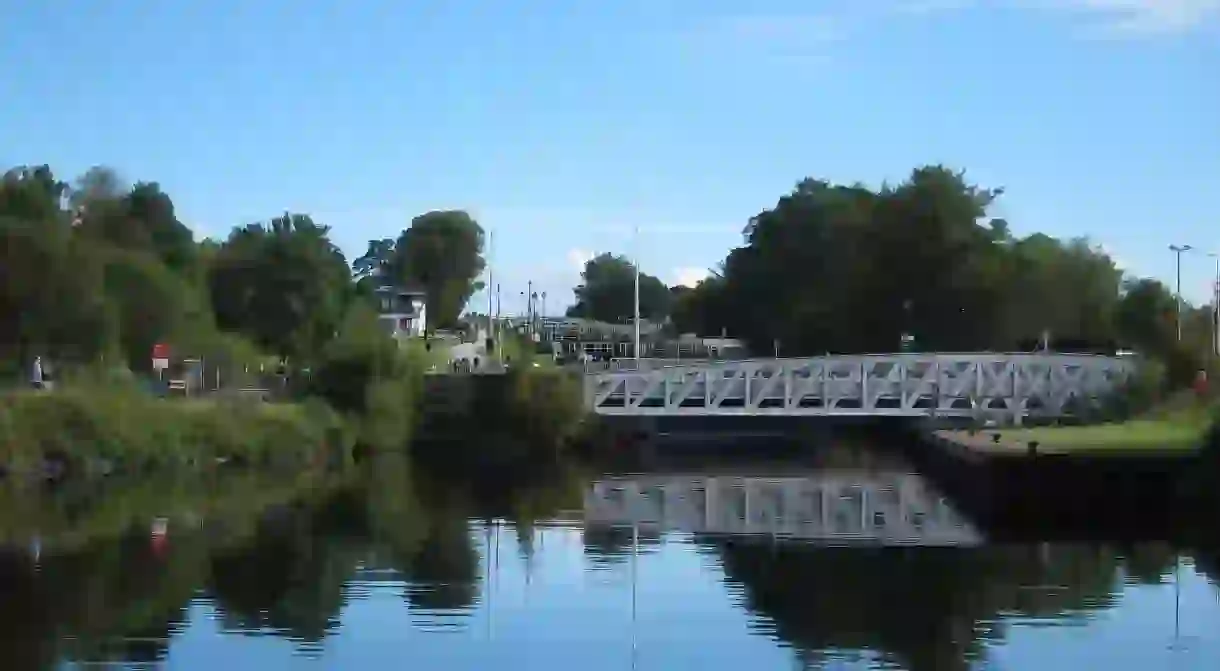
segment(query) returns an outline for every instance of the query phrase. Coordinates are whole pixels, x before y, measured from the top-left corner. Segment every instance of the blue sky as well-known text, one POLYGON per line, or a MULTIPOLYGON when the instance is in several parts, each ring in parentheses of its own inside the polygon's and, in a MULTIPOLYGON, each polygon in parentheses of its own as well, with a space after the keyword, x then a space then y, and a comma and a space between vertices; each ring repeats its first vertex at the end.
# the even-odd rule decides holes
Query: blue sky
MULTIPOLYGON (((506 313, 519 310, 527 280, 546 291, 551 312, 570 302, 581 258, 598 251, 637 252, 643 269, 672 283, 714 265, 735 245, 747 217, 771 205, 802 176, 874 183, 902 178, 916 164, 940 162, 963 168, 979 183, 1008 189, 995 214, 1007 217, 1016 231, 1091 236, 1134 273, 1173 278, 1171 241, 1220 250, 1220 217, 1213 199, 1220 182, 1220 0, 752 0, 545 0, 182 2, 96 0, 86 3, 22 3, 6 9, 0 28, 0 164, 49 163, 67 177, 100 163, 115 166, 129 180, 157 180, 173 196, 181 218, 202 235, 223 236, 231 227, 291 210, 309 213, 333 228, 335 240, 354 258, 370 239, 394 235, 421 211, 466 207, 495 235, 494 261, 506 313)), ((1184 292, 1195 300, 1205 296, 1213 262, 1198 255, 1184 261, 1184 292)))

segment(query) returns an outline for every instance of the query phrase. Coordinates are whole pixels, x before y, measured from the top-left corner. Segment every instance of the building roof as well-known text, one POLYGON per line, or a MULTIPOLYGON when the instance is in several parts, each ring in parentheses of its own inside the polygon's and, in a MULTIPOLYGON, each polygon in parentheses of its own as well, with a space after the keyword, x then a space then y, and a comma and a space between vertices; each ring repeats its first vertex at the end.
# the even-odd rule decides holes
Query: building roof
POLYGON ((383 284, 374 289, 374 293, 382 294, 385 293, 394 293, 398 295, 413 296, 426 296, 426 292, 423 288, 417 287, 408 287, 383 284))

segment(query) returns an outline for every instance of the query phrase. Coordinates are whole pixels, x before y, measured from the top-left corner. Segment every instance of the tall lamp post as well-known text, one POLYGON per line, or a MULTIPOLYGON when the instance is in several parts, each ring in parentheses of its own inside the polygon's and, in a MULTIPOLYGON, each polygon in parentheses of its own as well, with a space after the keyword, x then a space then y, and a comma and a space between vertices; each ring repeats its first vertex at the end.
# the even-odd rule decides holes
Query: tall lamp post
POLYGON ((486 338, 490 340, 492 350, 485 353, 489 356, 493 355, 498 344, 493 313, 493 287, 495 287, 494 278, 494 233, 489 231, 488 234, 488 261, 487 265, 488 275, 488 279, 486 284, 487 298, 487 329, 486 338))
POLYGON ((639 228, 637 224, 633 230, 634 264, 634 349, 635 369, 639 371, 640 363, 641 332, 640 321, 640 277, 639 254, 639 228))
POLYGON ((1206 255, 1213 259, 1215 265, 1212 283, 1212 294, 1210 310, 1210 322, 1212 341, 1212 355, 1220 358, 1220 252, 1210 252, 1206 255))
POLYGON ((544 338, 546 337, 547 329, 546 320, 548 315, 546 305, 547 292, 545 290, 540 293, 541 301, 541 306, 539 318, 540 329, 542 330, 544 338))
POLYGON ((1182 254, 1193 249, 1192 245, 1176 245, 1170 244, 1169 249, 1176 254, 1176 322, 1177 340, 1180 342, 1182 338, 1182 305, 1181 282, 1181 260, 1182 254))

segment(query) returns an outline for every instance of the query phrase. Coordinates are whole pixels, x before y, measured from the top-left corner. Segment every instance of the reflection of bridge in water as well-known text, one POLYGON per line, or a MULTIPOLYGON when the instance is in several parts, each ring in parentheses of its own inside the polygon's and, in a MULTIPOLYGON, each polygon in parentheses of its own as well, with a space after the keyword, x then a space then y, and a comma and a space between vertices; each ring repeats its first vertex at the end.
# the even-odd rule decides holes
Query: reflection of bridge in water
POLYGON ((942 497, 928 488, 924 479, 915 474, 850 471, 830 471, 802 476, 758 477, 682 475, 649 475, 596 481, 585 494, 585 524, 592 526, 638 526, 662 532, 674 531, 717 535, 764 535, 833 544, 970 546, 982 543, 981 534, 942 497))

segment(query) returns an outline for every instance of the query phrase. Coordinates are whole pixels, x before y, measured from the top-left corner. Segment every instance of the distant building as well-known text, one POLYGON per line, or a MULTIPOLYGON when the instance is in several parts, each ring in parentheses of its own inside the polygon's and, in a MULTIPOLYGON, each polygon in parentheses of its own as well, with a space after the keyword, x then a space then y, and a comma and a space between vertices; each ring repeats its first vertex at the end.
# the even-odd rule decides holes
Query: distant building
MULTIPOLYGON (((633 322, 618 324, 575 318, 543 318, 538 325, 542 340, 553 343, 552 350, 557 357, 584 354, 609 358, 634 356, 634 339, 635 327, 633 322)), ((642 319, 640 324, 641 346, 641 356, 650 356, 656 345, 661 329, 661 324, 642 319)))
POLYGON ((379 321, 388 334, 396 338, 421 337, 425 334, 426 318, 426 294, 423 290, 407 289, 385 285, 378 288, 374 292, 378 303, 379 321))
POLYGON ((668 340, 660 350, 664 357, 687 357, 721 359, 741 359, 748 358, 749 354, 744 342, 736 338, 699 336, 695 334, 681 334, 677 338, 668 340))

